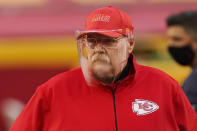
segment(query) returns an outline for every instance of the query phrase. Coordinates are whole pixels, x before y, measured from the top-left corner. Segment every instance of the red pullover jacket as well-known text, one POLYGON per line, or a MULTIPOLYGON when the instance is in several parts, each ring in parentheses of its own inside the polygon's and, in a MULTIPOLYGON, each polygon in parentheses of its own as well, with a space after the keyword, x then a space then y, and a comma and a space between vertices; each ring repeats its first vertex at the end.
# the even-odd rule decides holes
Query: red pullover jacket
POLYGON ((39 87, 11 128, 10 131, 197 131, 197 118, 195 113, 180 87, 175 80, 174 80, 166 74, 156 69, 139 65, 133 60, 132 64, 134 68, 126 78, 114 84, 110 85, 97 86, 91 87, 87 85, 80 68, 76 69, 57 75, 39 87))

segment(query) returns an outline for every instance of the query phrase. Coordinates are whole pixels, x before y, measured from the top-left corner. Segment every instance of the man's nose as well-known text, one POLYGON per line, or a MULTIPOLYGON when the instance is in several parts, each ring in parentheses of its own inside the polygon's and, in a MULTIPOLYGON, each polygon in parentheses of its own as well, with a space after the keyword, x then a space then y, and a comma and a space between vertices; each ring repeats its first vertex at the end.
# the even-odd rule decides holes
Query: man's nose
POLYGON ((101 43, 96 43, 95 47, 93 48, 98 49, 102 49, 103 47, 101 43))
POLYGON ((96 52, 97 51, 101 51, 104 50, 104 49, 101 43, 97 43, 94 48, 96 52))

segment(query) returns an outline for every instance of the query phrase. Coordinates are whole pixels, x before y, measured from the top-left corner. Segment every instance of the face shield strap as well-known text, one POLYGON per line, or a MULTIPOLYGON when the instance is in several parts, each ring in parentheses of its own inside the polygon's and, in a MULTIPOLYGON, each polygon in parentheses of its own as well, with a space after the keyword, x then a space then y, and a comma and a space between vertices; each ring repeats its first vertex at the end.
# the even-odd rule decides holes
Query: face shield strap
POLYGON ((102 33, 100 34, 104 33, 108 33, 115 32, 123 35, 124 36, 128 37, 129 39, 133 39, 134 38, 133 31, 133 30, 126 28, 122 29, 118 29, 108 30, 84 30, 86 31, 76 30, 75 33, 75 38, 78 39, 84 35, 90 33, 102 33))
POLYGON ((92 33, 102 33, 100 34, 105 33, 109 33, 114 32, 122 34, 123 30, 124 29, 115 29, 113 30, 88 30, 84 31, 76 30, 75 33, 75 38, 78 39, 85 34, 92 33))

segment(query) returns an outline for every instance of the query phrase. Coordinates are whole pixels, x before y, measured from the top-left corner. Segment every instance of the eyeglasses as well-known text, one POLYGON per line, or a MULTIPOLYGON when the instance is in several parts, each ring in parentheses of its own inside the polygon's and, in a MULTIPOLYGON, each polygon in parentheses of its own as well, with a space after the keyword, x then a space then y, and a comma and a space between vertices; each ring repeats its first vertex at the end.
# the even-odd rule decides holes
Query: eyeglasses
POLYGON ((101 47, 108 48, 112 48, 116 47, 119 42, 119 40, 123 38, 123 35, 122 37, 114 38, 89 38, 86 36, 81 38, 81 42, 91 49, 93 49, 99 44, 103 46, 101 47))

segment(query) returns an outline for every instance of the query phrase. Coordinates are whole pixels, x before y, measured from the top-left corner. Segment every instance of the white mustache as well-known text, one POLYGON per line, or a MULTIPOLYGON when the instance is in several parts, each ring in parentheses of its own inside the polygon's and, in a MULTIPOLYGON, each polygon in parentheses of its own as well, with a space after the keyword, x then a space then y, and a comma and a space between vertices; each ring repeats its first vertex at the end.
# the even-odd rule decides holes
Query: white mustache
POLYGON ((106 54, 102 53, 97 53, 93 55, 91 60, 92 60, 93 63, 97 61, 102 61, 108 63, 110 63, 110 59, 106 54))

